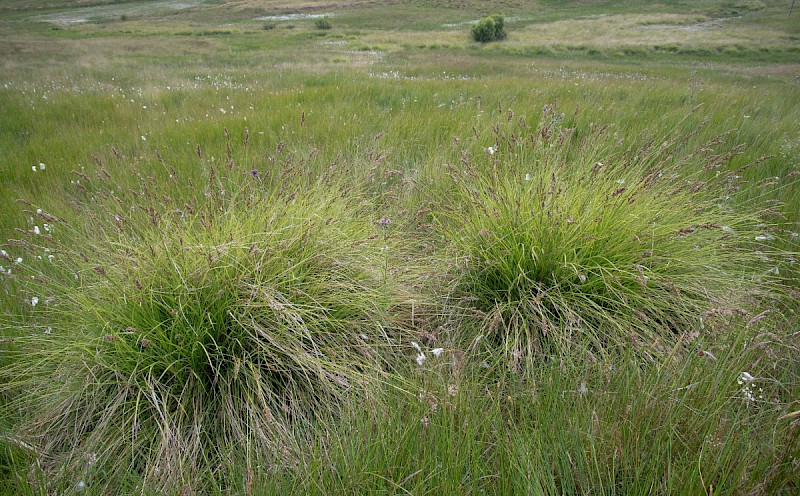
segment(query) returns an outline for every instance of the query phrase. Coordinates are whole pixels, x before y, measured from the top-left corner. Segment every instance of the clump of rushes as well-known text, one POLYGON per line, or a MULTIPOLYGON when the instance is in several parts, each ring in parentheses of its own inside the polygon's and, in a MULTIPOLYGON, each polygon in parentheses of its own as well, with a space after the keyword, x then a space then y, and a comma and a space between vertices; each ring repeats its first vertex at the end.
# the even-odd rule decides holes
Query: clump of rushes
POLYGON ((77 482, 97 493, 116 492, 124 480, 162 491, 204 492, 203 484, 214 481, 224 488, 227 481, 214 471, 229 459, 246 460, 248 470, 290 470, 298 461, 311 425, 334 415, 345 399, 374 400, 380 387, 392 339, 387 309, 392 302, 380 250, 387 242, 361 195, 330 178, 316 179, 282 170, 280 180, 246 169, 232 179, 215 175, 226 168, 212 167, 204 202, 178 207, 135 190, 124 198, 94 182, 91 193, 86 191, 88 231, 54 223, 62 242, 52 241, 52 261, 64 276, 29 282, 26 290, 44 302, 31 309, 31 335, 20 339, 13 372, 15 385, 25 387, 30 416, 19 434, 20 443, 34 448, 44 469, 64 476, 53 479, 56 492, 72 490, 77 482))
POLYGON ((564 124, 572 119, 546 105, 539 125, 532 128, 509 112, 508 123, 496 125, 494 135, 480 152, 464 153, 458 166, 450 167, 451 184, 438 225, 449 246, 448 258, 451 269, 449 312, 466 341, 503 358, 501 362, 516 370, 543 356, 564 356, 578 350, 596 355, 634 350, 642 357, 653 357, 672 347, 683 334, 703 329, 702 314, 712 308, 744 306, 749 298, 770 293, 768 250, 756 241, 770 236, 757 213, 737 211, 731 199, 740 170, 731 170, 730 162, 739 153, 736 146, 721 151, 723 138, 697 146, 689 146, 693 133, 655 137, 640 136, 634 145, 622 148, 607 127, 578 132, 564 124))
POLYGON ((315 19, 314 24, 317 30, 330 30, 332 27, 330 20, 326 17, 315 19))

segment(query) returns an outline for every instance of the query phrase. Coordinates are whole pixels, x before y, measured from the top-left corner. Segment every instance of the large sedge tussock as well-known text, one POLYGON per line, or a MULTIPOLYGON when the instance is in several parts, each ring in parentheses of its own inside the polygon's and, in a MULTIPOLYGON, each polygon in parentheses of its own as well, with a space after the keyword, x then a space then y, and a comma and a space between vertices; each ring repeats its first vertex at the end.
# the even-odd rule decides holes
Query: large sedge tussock
POLYGON ((20 340, 13 382, 28 392, 20 401, 30 412, 18 438, 34 448, 45 472, 66 476, 54 478, 54 488, 64 481, 82 480, 95 490, 112 491, 126 478, 140 479, 146 487, 199 491, 227 458, 243 459, 250 465, 292 470, 314 425, 333 416, 348 399, 375 400, 388 369, 394 331, 387 309, 392 302, 391 275, 386 272, 381 248, 390 243, 362 196, 331 178, 312 178, 306 173, 241 171, 231 166, 211 166, 203 199, 181 204, 163 195, 174 187, 144 180, 129 194, 113 191, 113 178, 103 167, 95 180, 85 174, 81 194, 88 203, 86 227, 54 223, 51 266, 49 281, 33 280, 26 290, 43 298, 33 317, 35 331, 20 340))
POLYGON ((654 137, 644 133, 630 146, 620 147, 607 127, 590 129, 581 135, 567 124, 571 119, 547 105, 539 124, 533 127, 509 114, 509 124, 496 126, 493 143, 481 152, 463 155, 460 165, 450 167, 452 184, 439 225, 450 246, 448 257, 452 268, 449 289, 451 314, 462 324, 454 326, 468 342, 500 354, 508 365, 516 369, 543 356, 563 356, 579 348, 595 355, 635 349, 648 358, 669 350, 686 334, 703 329, 703 315, 714 308, 743 306, 775 289, 767 274, 772 262, 767 248, 756 244, 772 237, 760 213, 744 211, 731 201, 741 170, 731 170, 729 162, 739 151, 738 147, 725 148, 716 139, 696 149, 688 146, 693 131, 654 137))

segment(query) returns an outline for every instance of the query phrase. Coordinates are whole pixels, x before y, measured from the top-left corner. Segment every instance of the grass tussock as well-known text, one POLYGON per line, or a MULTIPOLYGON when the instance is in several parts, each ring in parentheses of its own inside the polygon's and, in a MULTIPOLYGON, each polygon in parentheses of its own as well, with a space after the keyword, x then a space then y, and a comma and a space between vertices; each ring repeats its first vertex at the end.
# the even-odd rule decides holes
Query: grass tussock
POLYGON ((530 127, 523 120, 496 127, 494 144, 472 156, 465 154, 451 173, 453 186, 441 217, 440 230, 449 243, 452 272, 450 283, 451 311, 461 323, 456 327, 467 342, 501 354, 514 370, 545 355, 566 356, 579 349, 595 354, 625 352, 632 348, 649 357, 669 351, 683 336, 704 331, 703 317, 717 308, 741 308, 774 290, 767 273, 773 261, 755 241, 771 239, 770 228, 757 213, 734 208, 731 199, 743 168, 731 169, 728 165, 739 149, 721 147, 719 138, 696 148, 686 147, 693 133, 653 136, 644 133, 628 147, 620 147, 607 126, 579 132, 555 106, 546 106, 538 126, 530 127))
MULTIPOLYGON (((53 222, 49 262, 61 276, 26 284, 27 302, 33 305, 29 335, 20 339, 11 380, 27 391, 22 408, 31 408, 19 438, 33 448, 45 472, 57 475, 53 488, 65 491, 64 481, 80 481, 96 491, 115 491, 122 479, 140 480, 144 487, 203 491, 203 481, 219 479, 218 468, 228 459, 242 460, 252 470, 293 470, 314 424, 335 414, 346 397, 376 402, 395 338, 387 309, 393 295, 380 249, 390 242, 359 195, 332 180, 307 183, 301 188, 283 174, 279 182, 254 170, 235 178, 210 179, 205 201, 181 206, 150 200, 144 189, 130 194, 116 193, 96 183, 86 194, 90 232, 53 222)), ((32 253, 43 248, 26 243, 32 253)))

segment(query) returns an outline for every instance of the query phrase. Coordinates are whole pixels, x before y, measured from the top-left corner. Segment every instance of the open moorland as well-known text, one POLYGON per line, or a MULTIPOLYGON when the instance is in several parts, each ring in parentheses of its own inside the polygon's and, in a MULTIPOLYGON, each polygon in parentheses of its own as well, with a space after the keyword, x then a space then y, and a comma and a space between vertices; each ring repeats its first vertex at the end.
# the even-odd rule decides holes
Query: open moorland
POLYGON ((398 494, 619 494, 794 495, 800 492, 800 37, 800 6, 789 0, 628 1, 624 0, 185 0, 0 0, 0 494, 398 494), (504 40, 473 42, 472 27, 490 15, 503 16, 504 40))

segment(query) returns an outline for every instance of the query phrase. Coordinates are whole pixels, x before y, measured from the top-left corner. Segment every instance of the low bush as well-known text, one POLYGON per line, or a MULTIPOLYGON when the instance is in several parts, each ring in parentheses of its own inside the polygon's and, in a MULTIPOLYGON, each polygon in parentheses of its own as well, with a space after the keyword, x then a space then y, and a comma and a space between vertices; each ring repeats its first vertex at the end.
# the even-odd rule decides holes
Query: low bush
POLYGON ((502 40, 506 38, 507 34, 504 25, 504 18, 499 15, 493 15, 480 20, 473 26, 471 31, 473 40, 479 42, 483 43, 502 40))

